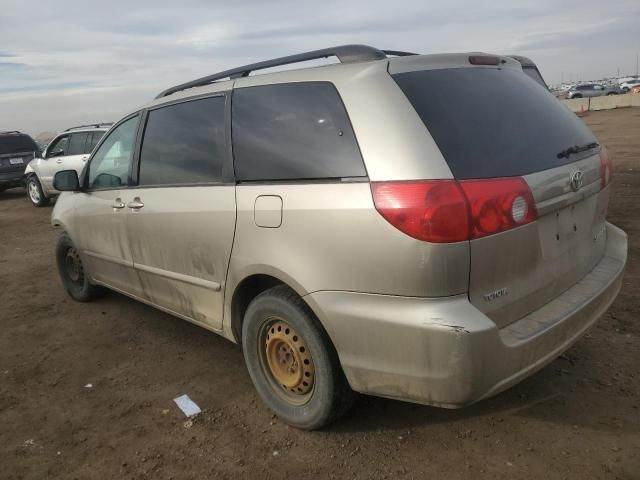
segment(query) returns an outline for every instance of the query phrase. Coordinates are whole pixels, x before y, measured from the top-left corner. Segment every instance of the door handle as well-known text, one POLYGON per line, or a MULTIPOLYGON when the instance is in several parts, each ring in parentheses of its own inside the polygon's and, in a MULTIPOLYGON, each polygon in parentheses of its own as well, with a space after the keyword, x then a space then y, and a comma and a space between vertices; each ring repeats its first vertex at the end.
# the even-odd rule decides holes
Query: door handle
POLYGON ((59 164, 63 163, 63 160, 62 159, 58 159, 57 158, 56 163, 59 164))
POLYGON ((144 203, 141 201, 139 197, 135 197, 131 202, 127 203, 126 207, 133 209, 133 210, 137 210, 143 207, 144 207, 144 203))
POLYGON ((113 203, 112 206, 114 209, 121 209, 125 207, 125 205, 122 201, 121 198, 116 198, 113 203))

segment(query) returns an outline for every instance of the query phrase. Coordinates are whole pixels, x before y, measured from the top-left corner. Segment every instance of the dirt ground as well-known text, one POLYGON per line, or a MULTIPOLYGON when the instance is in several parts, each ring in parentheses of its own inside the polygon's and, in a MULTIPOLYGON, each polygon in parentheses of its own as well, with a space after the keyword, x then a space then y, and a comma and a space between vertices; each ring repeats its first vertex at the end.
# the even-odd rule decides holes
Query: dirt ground
POLYGON ((51 208, 34 209, 20 189, 0 195, 0 479, 68 479, 335 478, 383 479, 388 478, 543 478, 547 479, 640 478, 640 292, 638 288, 640 244, 640 108, 591 113, 585 119, 613 155, 614 171, 610 219, 629 233, 629 262, 621 294, 599 323, 576 345, 542 371, 503 394, 463 410, 452 411, 363 396, 349 415, 324 431, 309 433, 290 428, 271 415, 256 395, 246 371, 240 348, 213 334, 115 293, 91 304, 76 304, 63 293, 54 265, 53 246, 58 233, 49 224, 51 208), (186 392, 203 408, 203 413, 189 423, 171 400, 186 392))

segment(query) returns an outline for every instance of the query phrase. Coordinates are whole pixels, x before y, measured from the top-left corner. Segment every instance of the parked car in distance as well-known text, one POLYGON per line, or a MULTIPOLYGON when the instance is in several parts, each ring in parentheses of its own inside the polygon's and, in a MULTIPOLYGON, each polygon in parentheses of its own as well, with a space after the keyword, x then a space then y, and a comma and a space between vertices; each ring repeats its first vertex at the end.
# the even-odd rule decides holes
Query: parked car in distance
POLYGON ((640 85, 640 79, 630 79, 632 80, 627 80, 627 81, 620 84, 620 88, 623 93, 626 93, 630 91, 634 86, 639 85, 640 85))
POLYGON ((347 45, 286 57, 221 72, 164 90, 154 101, 122 118, 97 145, 81 178, 74 169, 55 174, 54 187, 62 192, 52 212, 52 225, 61 229, 55 255, 64 290, 77 301, 90 301, 107 287, 199 325, 242 345, 245 363, 259 396, 283 421, 306 430, 322 427, 349 409, 357 392, 450 408, 460 408, 503 391, 548 364, 580 338, 608 308, 620 290, 627 254, 627 234, 606 221, 611 165, 607 153, 581 119, 525 75, 515 59, 488 54, 401 55, 362 45, 347 45), (251 75, 256 71, 331 56, 338 57, 339 64, 251 75))
POLYGON ((55 173, 59 171, 73 169, 80 175, 92 150, 108 129, 111 123, 102 123, 69 128, 52 139, 40 157, 31 160, 24 171, 24 180, 28 197, 35 207, 40 207, 48 205, 51 198, 59 193, 53 186, 53 180, 55 173))
POLYGON ((595 97, 609 95, 616 95, 620 93, 620 89, 616 86, 612 85, 588 84, 580 84, 582 85, 577 85, 568 90, 566 96, 568 99, 577 98, 595 97))
POLYGON ((18 187, 23 185, 23 176, 25 168, 32 159, 40 155, 39 149, 35 141, 27 134, 17 131, 5 131, 0 133, 0 192, 9 188, 18 187))

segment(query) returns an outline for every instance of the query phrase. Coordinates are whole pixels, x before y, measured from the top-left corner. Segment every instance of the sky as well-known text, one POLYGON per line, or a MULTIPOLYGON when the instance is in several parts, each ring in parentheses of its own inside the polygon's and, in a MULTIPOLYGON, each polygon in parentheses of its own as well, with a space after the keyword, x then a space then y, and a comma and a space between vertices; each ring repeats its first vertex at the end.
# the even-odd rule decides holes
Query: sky
POLYGON ((595 79, 635 73, 640 41, 640 0, 569 0, 503 1, 451 0, 446 2, 356 0, 278 1, 250 0, 185 0, 166 2, 159 0, 112 0, 93 2, 69 0, 0 0, 0 130, 17 129, 36 135, 44 131, 57 131, 78 124, 117 120, 169 86, 240 65, 300 52, 342 44, 361 43, 383 48, 428 53, 472 51, 524 55, 534 59, 548 83, 595 79))

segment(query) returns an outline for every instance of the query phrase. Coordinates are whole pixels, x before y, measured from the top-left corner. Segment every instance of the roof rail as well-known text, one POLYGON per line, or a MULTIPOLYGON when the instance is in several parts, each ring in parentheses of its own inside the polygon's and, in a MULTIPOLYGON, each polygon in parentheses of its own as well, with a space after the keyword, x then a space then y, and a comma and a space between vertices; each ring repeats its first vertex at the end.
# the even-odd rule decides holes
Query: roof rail
POLYGON ((97 128, 109 126, 113 125, 113 122, 101 122, 99 123, 89 124, 85 125, 81 125, 73 127, 71 127, 63 131, 65 132, 77 129, 90 127, 97 128))
POLYGON ((233 79, 242 77, 246 77, 253 71, 318 59, 336 56, 341 63, 352 63, 368 61, 379 60, 386 58, 385 52, 370 46, 353 44, 332 47, 278 58, 248 65, 228 70, 207 76, 166 89, 154 98, 161 98, 186 89, 207 85, 217 80, 228 78, 233 79))
POLYGON ((405 56, 409 56, 420 55, 416 53, 402 51, 392 50, 382 50, 383 53, 388 56, 398 56, 400 57, 405 56))
POLYGON ((0 131, 0 134, 19 134, 22 132, 15 130, 13 131, 0 131))

